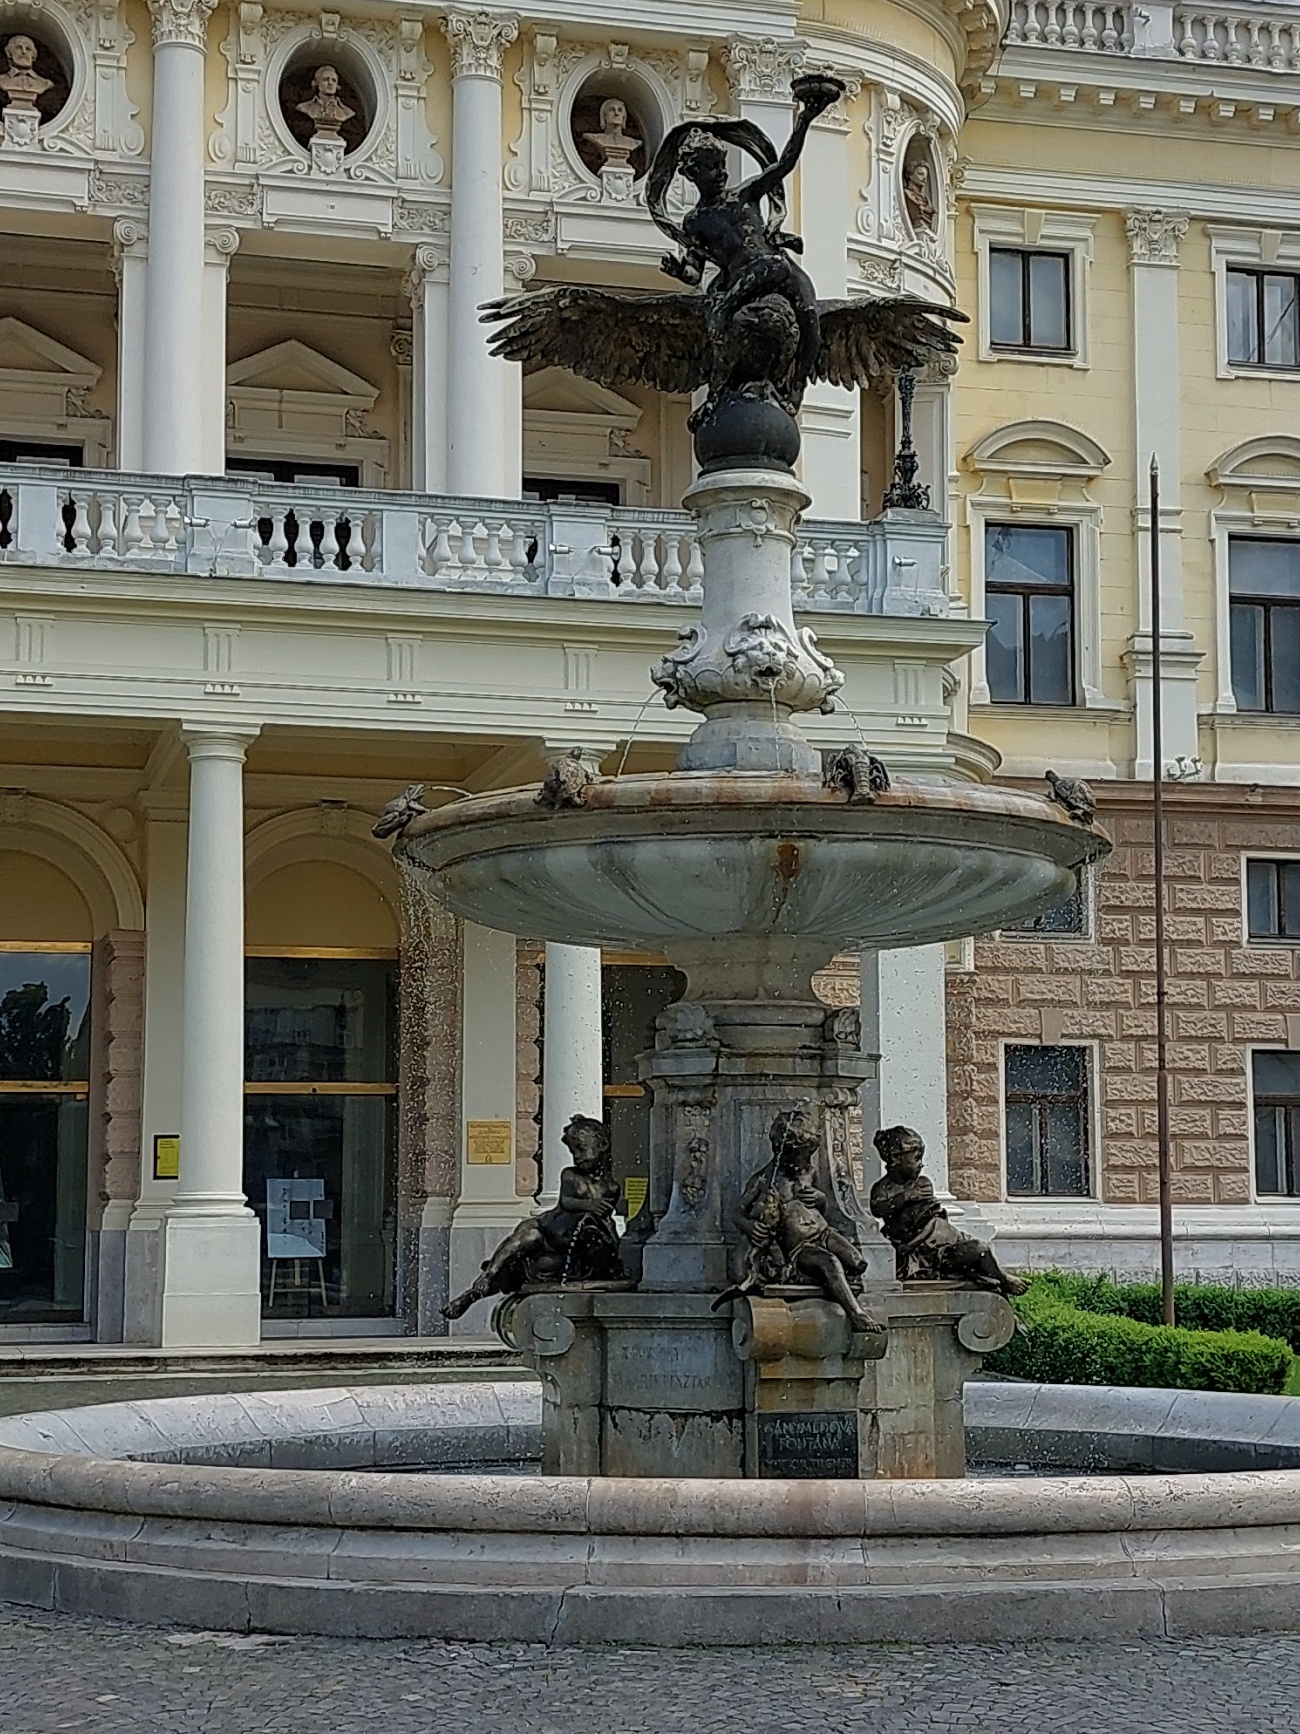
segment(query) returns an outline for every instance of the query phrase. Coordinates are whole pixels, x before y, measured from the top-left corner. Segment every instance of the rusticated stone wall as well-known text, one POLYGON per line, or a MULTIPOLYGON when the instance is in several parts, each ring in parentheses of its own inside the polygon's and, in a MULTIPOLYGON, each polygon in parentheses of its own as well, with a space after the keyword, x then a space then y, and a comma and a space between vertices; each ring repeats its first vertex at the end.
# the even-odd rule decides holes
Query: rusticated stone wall
POLYGON ((94 1023, 95 1032, 92 1087, 90 1096, 93 1227, 110 1202, 133 1203, 138 1196, 140 1183, 144 980, 144 934, 139 930, 114 930, 97 942, 93 961, 94 1023))
MULTIPOLYGON (((948 980, 948 1068, 951 1186, 956 1196, 991 1202, 1003 1197, 1002 1042, 1092 1044, 1096 1056, 1092 1076, 1100 1149, 1093 1149, 1094 1188, 1106 1203, 1153 1203, 1157 1196, 1154 908, 1155 890, 1149 788, 1097 789, 1100 820, 1116 849, 1096 877, 1090 938, 976 939, 973 971, 951 973, 948 980)), ((1260 851, 1300 852, 1300 799, 1289 790, 1257 794, 1191 785, 1166 791, 1166 906, 1173 1195, 1180 1205, 1242 1205, 1251 1199, 1248 1056, 1251 1046, 1300 1047, 1300 947, 1244 944, 1243 856, 1260 851)))

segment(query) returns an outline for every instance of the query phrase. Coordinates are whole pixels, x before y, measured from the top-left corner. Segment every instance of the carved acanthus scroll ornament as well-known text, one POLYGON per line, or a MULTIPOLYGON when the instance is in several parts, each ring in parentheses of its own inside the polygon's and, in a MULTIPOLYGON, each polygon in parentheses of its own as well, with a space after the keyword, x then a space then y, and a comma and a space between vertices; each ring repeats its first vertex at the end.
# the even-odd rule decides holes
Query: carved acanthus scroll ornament
POLYGON ((216 0, 149 0, 153 37, 155 47, 170 43, 179 43, 205 50, 208 19, 215 8, 216 0))
POLYGON ((481 10, 472 12, 450 12, 443 18, 443 28, 451 45, 453 77, 474 76, 501 79, 503 53, 518 37, 518 23, 514 18, 481 10))

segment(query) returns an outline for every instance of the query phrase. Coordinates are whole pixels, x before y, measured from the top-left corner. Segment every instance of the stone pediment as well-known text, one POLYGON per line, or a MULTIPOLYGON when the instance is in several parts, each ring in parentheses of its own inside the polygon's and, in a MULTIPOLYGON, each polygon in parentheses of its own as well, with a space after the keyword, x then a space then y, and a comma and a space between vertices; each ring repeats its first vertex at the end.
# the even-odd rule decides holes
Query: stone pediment
POLYGON ((528 375, 523 382, 523 402, 525 413, 601 419, 611 427, 633 430, 641 420, 642 407, 606 387, 557 367, 547 367, 528 375))
POLYGON ((349 406, 370 408, 379 394, 376 387, 333 360, 295 339, 289 339, 233 363, 227 369, 227 384, 233 394, 265 393, 346 400, 349 406))
POLYGON ((1048 420, 1027 420, 1003 425, 972 445, 965 459, 969 467, 984 473, 1024 477, 1094 479, 1111 461, 1109 454, 1088 435, 1066 424, 1048 420))
POLYGON ((99 380, 103 369, 74 350, 12 316, 0 317, 0 377, 8 386, 21 385, 39 388, 52 388, 62 393, 70 389, 89 389, 99 380))
POLYGON ((1294 491, 1300 489, 1300 439, 1283 433, 1259 437, 1240 444, 1219 457, 1205 473, 1212 484, 1226 489, 1241 488, 1257 491, 1279 490, 1294 491))

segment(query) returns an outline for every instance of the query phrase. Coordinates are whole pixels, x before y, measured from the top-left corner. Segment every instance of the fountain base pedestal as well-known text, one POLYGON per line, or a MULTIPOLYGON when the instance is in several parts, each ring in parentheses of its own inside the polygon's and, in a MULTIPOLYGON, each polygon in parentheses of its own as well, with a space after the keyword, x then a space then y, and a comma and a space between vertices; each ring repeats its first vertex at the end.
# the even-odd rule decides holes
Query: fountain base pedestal
POLYGON ((889 1323, 881 1336, 853 1332, 842 1309, 806 1289, 737 1298, 714 1312, 715 1295, 684 1292, 622 1292, 559 1289, 510 1298, 498 1310, 498 1330, 540 1377, 543 1387, 543 1474, 712 1478, 958 1477, 966 1472, 961 1388, 987 1354, 1009 1340, 1015 1325, 1010 1307, 997 1295, 950 1283, 868 1284, 864 1304, 889 1323))

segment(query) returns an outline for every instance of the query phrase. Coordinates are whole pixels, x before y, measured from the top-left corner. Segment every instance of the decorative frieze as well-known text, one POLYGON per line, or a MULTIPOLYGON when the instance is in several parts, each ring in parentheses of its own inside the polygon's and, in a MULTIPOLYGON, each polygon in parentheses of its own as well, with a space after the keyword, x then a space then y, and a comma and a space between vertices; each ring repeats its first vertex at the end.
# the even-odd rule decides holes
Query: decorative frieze
POLYGON ((1125 228, 1129 243, 1131 264, 1177 266, 1179 262, 1179 245, 1188 232, 1189 218, 1186 213, 1158 208, 1129 210, 1125 215, 1125 228))
POLYGON ((453 76, 501 79, 504 50, 518 38, 518 23, 514 18, 484 10, 471 12, 449 12, 441 23, 451 45, 453 76))

